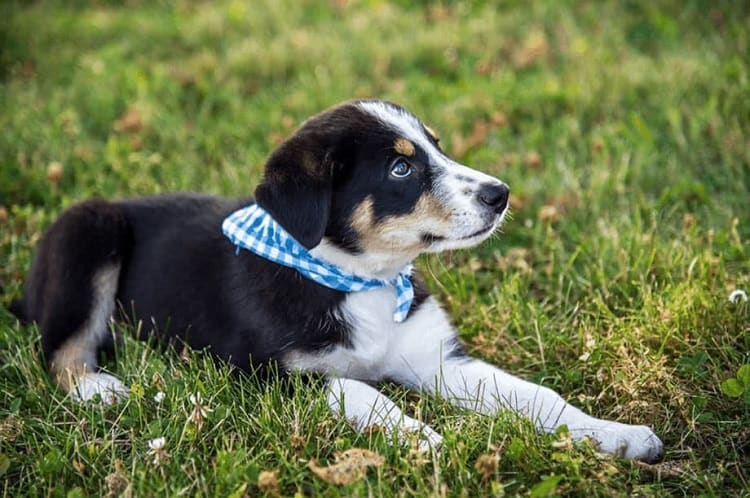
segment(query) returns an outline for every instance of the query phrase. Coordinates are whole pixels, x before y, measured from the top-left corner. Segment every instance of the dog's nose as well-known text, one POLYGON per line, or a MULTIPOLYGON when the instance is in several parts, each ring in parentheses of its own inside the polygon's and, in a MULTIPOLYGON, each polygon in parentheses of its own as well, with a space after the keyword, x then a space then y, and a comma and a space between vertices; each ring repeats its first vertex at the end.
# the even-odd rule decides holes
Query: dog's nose
POLYGON ((503 211, 507 206, 509 194, 509 187, 503 183, 485 183, 480 186, 478 193, 478 198, 481 203, 492 208, 499 213, 503 211))

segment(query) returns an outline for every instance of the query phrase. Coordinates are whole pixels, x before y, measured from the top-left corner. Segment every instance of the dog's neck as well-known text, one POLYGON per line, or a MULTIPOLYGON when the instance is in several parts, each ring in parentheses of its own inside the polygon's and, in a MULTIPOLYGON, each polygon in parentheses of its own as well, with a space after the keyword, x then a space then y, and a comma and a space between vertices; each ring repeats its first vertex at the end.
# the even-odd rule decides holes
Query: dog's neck
POLYGON ((319 244, 309 251, 312 255, 353 274, 363 277, 389 280, 393 278, 409 264, 413 261, 417 254, 383 254, 379 253, 353 254, 338 247, 324 237, 319 244))

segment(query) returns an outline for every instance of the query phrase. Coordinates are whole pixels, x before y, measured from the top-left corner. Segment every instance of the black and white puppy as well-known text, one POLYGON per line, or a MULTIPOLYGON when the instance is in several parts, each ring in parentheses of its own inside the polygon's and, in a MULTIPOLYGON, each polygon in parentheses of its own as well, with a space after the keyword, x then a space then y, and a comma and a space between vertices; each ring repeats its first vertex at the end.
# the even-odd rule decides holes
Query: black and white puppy
POLYGON ((41 239, 24 295, 12 308, 20 318, 40 324, 44 354, 55 380, 76 399, 87 400, 98 394, 109 403, 128 393, 124 384, 113 376, 97 370, 97 352, 108 339, 110 318, 140 320, 144 336, 181 341, 196 349, 205 349, 243 370, 275 365, 283 372, 297 371, 318 373, 327 377, 329 406, 362 429, 376 423, 398 437, 410 430, 418 434, 423 447, 440 445, 441 435, 406 414, 370 384, 387 379, 417 390, 436 394, 460 406, 489 414, 508 408, 530 418, 540 431, 548 432, 565 423, 575 439, 592 437, 606 453, 652 461, 661 457, 663 444, 649 428, 596 419, 571 406, 552 390, 520 379, 464 353, 448 317, 417 277, 413 278, 415 297, 406 321, 398 323, 392 319, 397 296, 391 287, 351 293, 330 289, 248 251, 240 251, 221 233, 222 220, 234 211, 255 201, 316 257, 359 276, 391 279, 421 253, 466 248, 485 240, 501 224, 508 207, 509 188, 499 180, 454 162, 440 149, 437 134, 402 107, 381 101, 354 101, 332 108, 310 119, 268 158, 263 181, 255 191, 255 199, 232 200, 195 194, 161 196, 111 202, 98 200, 84 202, 66 210, 41 239))

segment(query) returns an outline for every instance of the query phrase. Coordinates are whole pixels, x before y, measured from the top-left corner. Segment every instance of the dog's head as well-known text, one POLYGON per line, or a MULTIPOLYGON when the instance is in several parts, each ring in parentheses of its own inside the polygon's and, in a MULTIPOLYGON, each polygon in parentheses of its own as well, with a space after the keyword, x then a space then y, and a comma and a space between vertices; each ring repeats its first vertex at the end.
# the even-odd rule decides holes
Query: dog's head
POLYGON ((305 246, 325 259, 353 270, 382 274, 398 269, 419 254, 471 246, 487 238, 501 223, 507 210, 509 189, 502 181, 454 162, 441 150, 437 134, 407 111, 397 105, 380 101, 354 101, 337 106, 311 118, 273 153, 267 162, 264 179, 255 192, 257 201, 290 233, 305 246))

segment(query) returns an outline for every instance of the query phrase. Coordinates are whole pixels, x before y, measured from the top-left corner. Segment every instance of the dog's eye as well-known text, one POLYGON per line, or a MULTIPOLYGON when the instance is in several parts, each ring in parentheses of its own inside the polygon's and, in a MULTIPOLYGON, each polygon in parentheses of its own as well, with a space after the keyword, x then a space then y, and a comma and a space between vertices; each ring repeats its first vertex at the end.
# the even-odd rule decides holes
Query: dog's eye
POLYGON ((409 176, 412 172, 412 166, 408 162, 403 159, 398 159, 391 167, 390 173, 392 177, 400 178, 404 178, 409 176))

